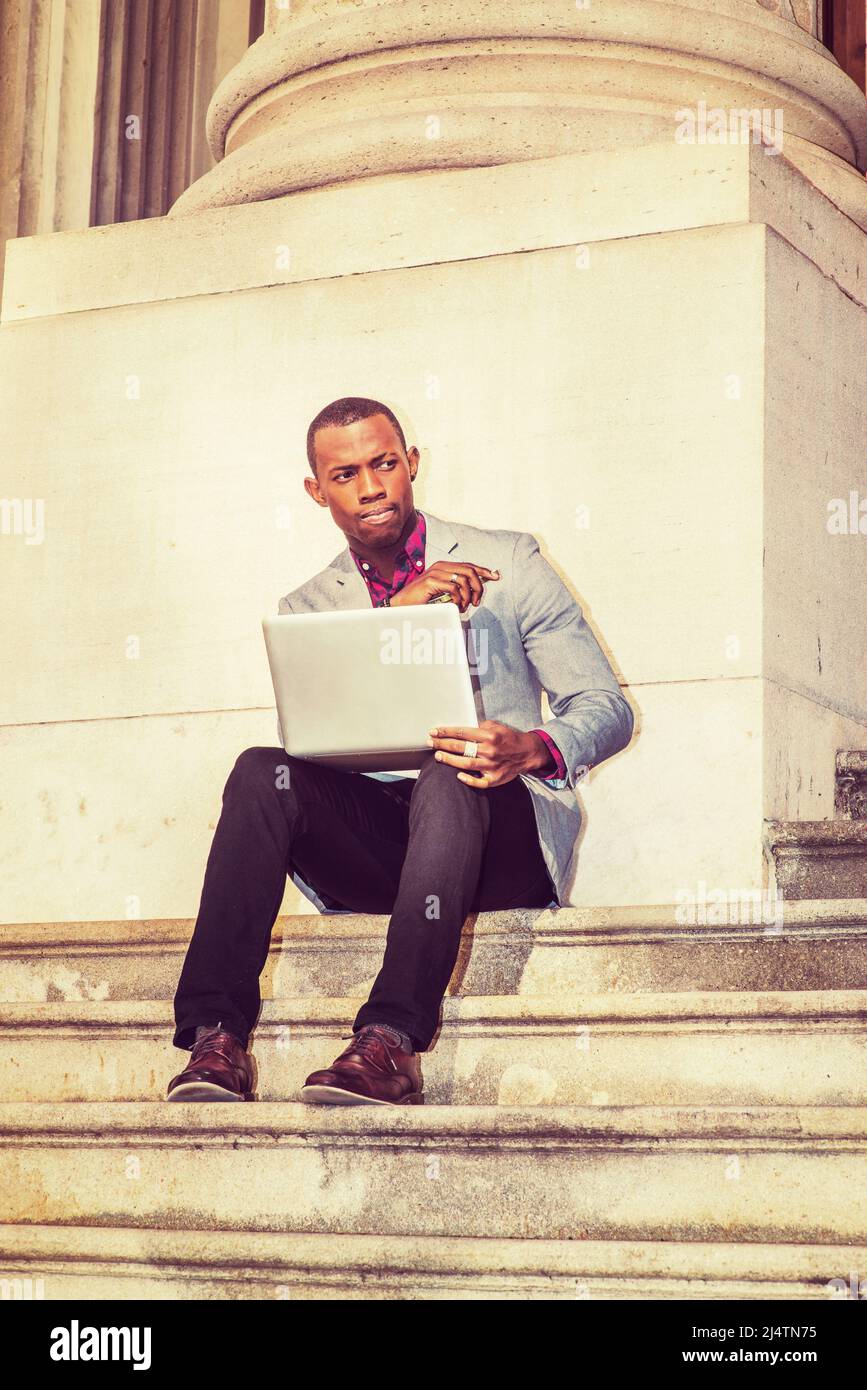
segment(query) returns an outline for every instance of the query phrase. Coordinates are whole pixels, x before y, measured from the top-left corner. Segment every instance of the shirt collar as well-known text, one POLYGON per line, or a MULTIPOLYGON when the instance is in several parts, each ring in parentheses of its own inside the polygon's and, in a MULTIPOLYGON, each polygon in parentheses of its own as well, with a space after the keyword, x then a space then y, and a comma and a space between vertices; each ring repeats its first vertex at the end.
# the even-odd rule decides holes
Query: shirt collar
POLYGON ((364 561, 350 546, 350 551, 360 574, 366 583, 374 606, 379 606, 386 596, 391 597, 414 575, 422 574, 425 565, 426 525, 423 513, 416 508, 416 525, 406 540, 396 559, 394 573, 391 584, 387 583, 372 563, 364 561))

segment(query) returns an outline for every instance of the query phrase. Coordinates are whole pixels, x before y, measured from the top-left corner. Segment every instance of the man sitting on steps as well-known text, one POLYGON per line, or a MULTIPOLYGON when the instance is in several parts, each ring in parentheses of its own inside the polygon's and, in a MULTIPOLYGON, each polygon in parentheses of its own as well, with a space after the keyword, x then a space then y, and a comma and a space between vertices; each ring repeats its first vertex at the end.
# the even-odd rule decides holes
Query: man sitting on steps
POLYGON ((282 613, 424 604, 445 593, 487 638, 487 659, 478 673, 484 719, 475 727, 434 729, 417 776, 346 772, 292 757, 278 747, 250 747, 240 754, 229 777, 205 872, 199 912, 175 996, 175 1046, 191 1050, 189 1065, 168 1084, 168 1100, 242 1100, 253 1092, 247 1043, 260 1009, 259 980, 288 875, 319 910, 390 914, 382 966, 352 1025, 352 1040, 331 1065, 308 1076, 299 1098, 310 1103, 408 1104, 424 1100, 420 1058, 433 1040, 468 912, 561 905, 567 901, 581 817, 574 789, 586 770, 626 747, 633 730, 633 713, 579 606, 527 532, 478 528, 417 511, 412 494, 420 457, 385 404, 362 398, 343 398, 321 410, 308 430, 306 491, 318 506, 327 508, 348 543, 329 566, 279 602, 282 613), (540 690, 546 690, 552 717, 541 723, 540 690))

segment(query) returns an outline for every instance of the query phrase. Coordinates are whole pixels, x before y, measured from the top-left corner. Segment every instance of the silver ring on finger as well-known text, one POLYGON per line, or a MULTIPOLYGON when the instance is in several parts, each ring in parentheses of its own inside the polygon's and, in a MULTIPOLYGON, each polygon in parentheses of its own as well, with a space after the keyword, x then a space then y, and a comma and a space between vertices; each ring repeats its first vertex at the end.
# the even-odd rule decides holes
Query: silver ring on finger
POLYGON ((478 744, 474 741, 466 741, 465 744, 464 756, 466 757, 473 758, 477 756, 478 752, 478 744))

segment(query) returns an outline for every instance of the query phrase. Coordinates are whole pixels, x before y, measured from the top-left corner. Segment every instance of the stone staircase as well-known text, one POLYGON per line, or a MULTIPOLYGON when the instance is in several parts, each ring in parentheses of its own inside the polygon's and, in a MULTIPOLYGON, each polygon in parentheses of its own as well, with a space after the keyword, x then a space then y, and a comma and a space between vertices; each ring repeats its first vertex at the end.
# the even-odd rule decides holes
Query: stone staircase
POLYGON ((482 913, 467 923, 438 1038, 423 1062, 427 1105, 419 1107, 311 1107, 292 1100, 307 1073, 338 1052, 382 959, 387 917, 305 915, 278 921, 262 982, 264 1003, 252 1046, 260 1073, 257 1105, 166 1105, 165 1084, 187 1055, 172 1047, 172 996, 192 923, 133 921, 4 927, 0 939, 3 1101, 0 1105, 0 1278, 34 1282, 47 1298, 823 1299, 867 1276, 867 900, 787 902, 783 925, 682 926, 672 907, 482 913))

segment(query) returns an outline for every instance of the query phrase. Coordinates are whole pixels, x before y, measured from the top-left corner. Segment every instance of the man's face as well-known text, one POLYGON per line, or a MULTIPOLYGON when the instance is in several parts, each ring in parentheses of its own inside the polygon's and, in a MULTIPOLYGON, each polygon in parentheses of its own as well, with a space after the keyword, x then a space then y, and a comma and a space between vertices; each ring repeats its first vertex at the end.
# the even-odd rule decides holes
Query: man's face
POLYGON ((305 477, 305 488, 320 505, 328 506, 336 525, 343 531, 350 543, 355 542, 372 549, 395 544, 414 509, 412 483, 417 470, 419 455, 415 446, 405 453, 392 423, 381 413, 346 426, 325 428, 317 431, 315 438, 317 478, 305 477), (383 513, 379 518, 372 514, 383 513))

